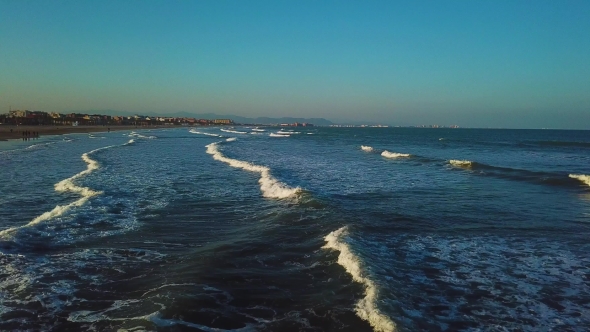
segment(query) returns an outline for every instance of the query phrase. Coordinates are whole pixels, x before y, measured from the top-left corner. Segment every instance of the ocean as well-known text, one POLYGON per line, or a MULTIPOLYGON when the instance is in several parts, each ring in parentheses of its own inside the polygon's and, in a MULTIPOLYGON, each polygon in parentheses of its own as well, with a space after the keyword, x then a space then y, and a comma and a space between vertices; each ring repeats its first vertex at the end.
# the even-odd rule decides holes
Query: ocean
POLYGON ((590 131, 468 129, 273 127, 185 128, 51 136, 32 141, 0 142, 0 330, 109 331, 590 331, 590 131))

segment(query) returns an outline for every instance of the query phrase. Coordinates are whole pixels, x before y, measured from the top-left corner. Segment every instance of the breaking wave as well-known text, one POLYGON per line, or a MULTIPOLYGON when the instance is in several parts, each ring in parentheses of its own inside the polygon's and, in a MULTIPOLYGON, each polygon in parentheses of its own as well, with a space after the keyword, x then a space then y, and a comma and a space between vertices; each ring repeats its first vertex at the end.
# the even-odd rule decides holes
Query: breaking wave
POLYGON ((364 151, 368 152, 372 152, 374 151, 373 147, 361 145, 361 149, 364 151))
POLYGON ((247 132, 237 131, 234 130, 220 129, 221 131, 226 132, 240 134, 248 134, 247 132))
POLYGON ((231 142, 237 140, 237 138, 235 137, 231 137, 226 139, 227 142, 231 142))
POLYGON ((569 174, 569 177, 575 179, 576 179, 590 186, 590 175, 576 174, 569 174))
MULTIPOLYGON (((60 192, 71 192, 79 194, 82 197, 73 202, 66 205, 58 205, 53 209, 42 214, 35 218, 27 224, 20 226, 8 228, 0 232, 0 237, 11 237, 20 229, 32 227, 44 221, 46 221, 62 215, 73 208, 84 205, 91 197, 102 194, 102 192, 93 190, 87 187, 83 187, 76 185, 74 181, 91 173, 95 170, 99 168, 98 162, 90 158, 91 155, 99 151, 115 147, 113 146, 106 146, 108 147, 99 148, 83 154, 81 157, 87 165, 86 170, 80 172, 69 178, 63 180, 54 185, 55 191, 60 192)), ((123 145, 133 144, 133 140, 129 141, 123 145)))
POLYGON ((220 137, 220 135, 211 133, 204 132, 200 132, 193 129, 192 129, 188 132, 195 134, 200 134, 209 136, 220 137))
POLYGON ((263 132, 267 130, 257 128, 253 128, 252 131, 263 132))
POLYGON ((365 286, 364 298, 358 301, 356 305, 356 313, 362 319, 368 322, 373 327, 375 331, 382 332, 390 332, 395 331, 395 323, 388 317, 380 311, 376 304, 378 300, 378 290, 375 284, 367 275, 363 270, 361 261, 350 249, 349 245, 341 239, 347 234, 347 227, 345 226, 327 235, 324 239, 326 243, 323 248, 332 249, 340 252, 338 258, 338 263, 345 268, 348 273, 352 276, 353 280, 365 286))
POLYGON ((131 132, 128 136, 133 137, 135 137, 147 139, 155 139, 158 137, 154 136, 146 136, 135 132, 131 132))
POLYGON ((269 136, 272 137, 290 137, 290 135, 288 134, 272 133, 270 133, 269 136))
POLYGON ((386 150, 381 153, 381 154, 383 157, 390 158, 410 157, 410 154, 406 154, 400 153, 390 152, 386 150))
POLYGON ((225 157, 218 149, 218 143, 213 143, 206 146, 207 148, 207 153, 212 155, 214 159, 228 164, 232 167, 239 168, 252 172, 260 173, 259 185, 264 197, 281 199, 294 196, 301 192, 301 187, 292 188, 285 184, 279 181, 271 175, 269 167, 255 165, 248 162, 238 160, 225 157))
POLYGON ((454 166, 461 167, 471 167, 473 163, 472 161, 466 160, 449 160, 449 163, 454 166))

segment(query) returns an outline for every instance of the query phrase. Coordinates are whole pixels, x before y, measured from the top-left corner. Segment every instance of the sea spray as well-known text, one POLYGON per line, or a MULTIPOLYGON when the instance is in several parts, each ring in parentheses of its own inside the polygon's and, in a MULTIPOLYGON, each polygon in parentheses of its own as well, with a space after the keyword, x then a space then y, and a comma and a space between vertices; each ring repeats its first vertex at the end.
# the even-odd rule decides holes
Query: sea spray
POLYGON ((572 178, 576 179, 590 186, 590 175, 578 174, 569 174, 569 177, 572 178))
POLYGON ((369 146, 367 146, 361 145, 361 149, 364 151, 368 152, 372 152, 374 151, 373 147, 369 146))
POLYGON ((301 187, 292 188, 285 184, 279 181, 270 174, 270 170, 268 167, 256 165, 246 162, 225 157, 218 149, 218 143, 212 143, 207 146, 207 153, 212 155, 214 159, 229 164, 231 167, 240 168, 248 171, 260 173, 259 185, 264 197, 281 199, 291 197, 301 192, 301 187))
MULTIPOLYGON (((106 146, 108 147, 99 148, 82 154, 81 158, 87 165, 86 170, 80 172, 69 178, 62 180, 54 185, 54 189, 58 192, 73 192, 81 195, 81 198, 73 202, 66 205, 58 205, 52 210, 45 212, 23 226, 19 226, 6 229, 0 232, 0 237, 12 236, 17 231, 22 228, 27 228, 62 215, 74 207, 78 207, 83 205, 92 197, 102 194, 102 192, 93 190, 87 187, 80 187, 73 182, 77 179, 87 175, 99 168, 98 162, 89 157, 96 152, 114 147, 116 146, 106 146)), ((123 146, 132 144, 135 141, 132 139, 123 146)))
POLYGON ((410 154, 406 154, 400 153, 390 152, 386 150, 381 153, 381 154, 383 157, 390 158, 410 157, 410 154))
POLYGON ((382 332, 390 332, 395 331, 395 326, 394 322, 380 311, 376 304, 378 297, 378 290, 375 284, 366 274, 362 269, 360 259, 351 251, 349 245, 341 239, 347 235, 347 227, 345 226, 330 233, 324 239, 326 243, 323 248, 336 250, 340 252, 338 258, 338 263, 345 268, 348 273, 352 276, 353 280, 365 286, 365 294, 364 298, 358 301, 356 305, 356 312, 358 316, 364 320, 368 321, 375 331, 382 332))

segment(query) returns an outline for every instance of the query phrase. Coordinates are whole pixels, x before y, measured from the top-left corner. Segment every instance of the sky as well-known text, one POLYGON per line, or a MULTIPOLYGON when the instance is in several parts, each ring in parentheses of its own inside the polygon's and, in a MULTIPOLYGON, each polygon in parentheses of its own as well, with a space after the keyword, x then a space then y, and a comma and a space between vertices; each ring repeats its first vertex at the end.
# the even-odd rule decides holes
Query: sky
POLYGON ((590 129, 590 1, 551 0, 435 1, 180 1, 0 0, 0 114, 11 108, 58 112, 101 110, 164 114, 178 112, 230 114, 249 117, 323 117, 338 123, 369 122, 393 125, 456 125, 467 127, 590 129))

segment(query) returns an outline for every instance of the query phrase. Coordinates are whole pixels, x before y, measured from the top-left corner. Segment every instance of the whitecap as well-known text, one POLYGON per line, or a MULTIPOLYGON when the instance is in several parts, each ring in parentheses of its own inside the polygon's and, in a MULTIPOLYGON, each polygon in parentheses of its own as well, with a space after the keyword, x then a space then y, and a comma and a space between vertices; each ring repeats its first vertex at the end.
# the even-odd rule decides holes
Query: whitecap
POLYGON ((220 129, 221 131, 226 132, 232 133, 243 134, 248 134, 247 132, 237 131, 234 130, 220 129))
POLYGON ((449 160, 449 163, 454 166, 461 167, 471 167, 472 165, 472 161, 466 160, 449 160))
POLYGON ((238 139, 235 137, 229 137, 231 138, 227 138, 226 141, 229 142, 235 141, 238 139))
POLYGON ((270 133, 269 136, 272 137, 290 137, 290 135, 286 134, 274 133, 270 133))
POLYGON ((362 268, 362 263, 359 257, 354 254, 347 243, 341 240, 347 233, 347 227, 345 226, 327 235, 324 239, 326 243, 323 248, 336 250, 340 252, 338 259, 338 263, 345 268, 348 273, 352 276, 353 280, 365 286, 365 296, 356 303, 356 314, 362 319, 368 321, 375 331, 382 332, 393 332, 395 329, 395 323, 387 316, 380 311, 376 304, 378 300, 378 290, 376 284, 368 277, 366 272, 362 268))
POLYGON ((569 177, 572 178, 576 179, 590 186, 590 175, 578 174, 569 174, 569 177))
POLYGON ((188 132, 196 134, 200 134, 209 136, 220 137, 220 135, 211 133, 203 132, 196 131, 195 129, 192 129, 188 132))
POLYGON ((259 185, 264 197, 281 199, 294 196, 301 192, 301 187, 292 188, 285 184, 279 181, 271 175, 270 170, 268 167, 256 165, 251 163, 225 157, 218 149, 218 143, 213 143, 206 146, 207 148, 207 153, 212 155, 214 159, 229 164, 231 167, 240 168, 248 171, 260 173, 259 185))
POLYGON ((361 149, 364 151, 369 152, 373 152, 374 150, 371 146, 367 146, 361 145, 361 149))
POLYGON ((390 152, 386 150, 381 153, 381 154, 383 157, 390 158, 408 157, 410 157, 410 154, 406 154, 400 153, 390 152))

